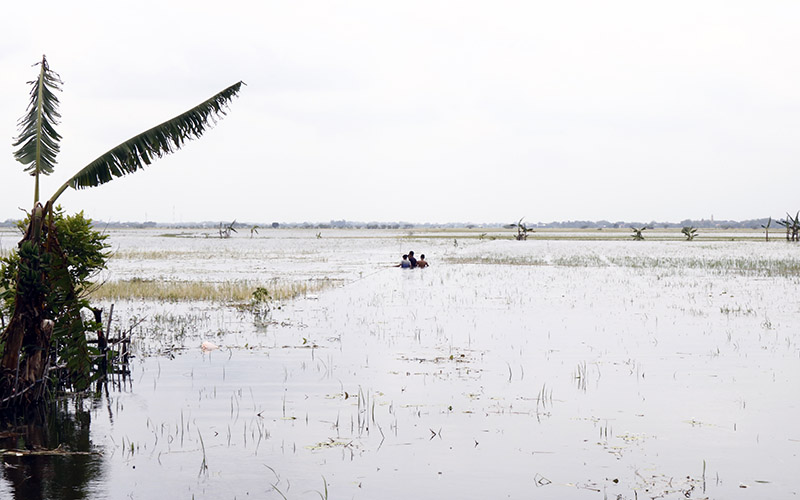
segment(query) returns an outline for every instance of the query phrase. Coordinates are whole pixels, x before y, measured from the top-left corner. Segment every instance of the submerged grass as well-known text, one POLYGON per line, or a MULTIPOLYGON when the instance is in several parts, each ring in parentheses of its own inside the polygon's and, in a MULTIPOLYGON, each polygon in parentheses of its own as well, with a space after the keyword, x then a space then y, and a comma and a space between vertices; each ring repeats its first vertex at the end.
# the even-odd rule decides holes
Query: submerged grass
MULTIPOLYGON (((140 249, 127 249, 125 250, 119 250, 113 253, 113 258, 127 260, 150 260, 177 259, 183 257, 197 257, 199 252, 184 250, 162 250, 140 249)), ((208 258, 212 257, 209 253, 208 258)))
POLYGON ((272 300, 286 300, 321 291, 341 283, 337 280, 324 279, 293 282, 273 280, 267 283, 257 283, 228 281, 220 283, 180 281, 145 280, 136 278, 131 280, 102 283, 91 296, 96 299, 142 299, 174 302, 187 301, 242 302, 251 300, 256 289, 265 290, 272 300))
POLYGON ((794 259, 778 259, 737 257, 725 258, 674 258, 632 257, 627 256, 623 257, 609 257, 609 263, 616 266, 636 268, 697 269, 723 274, 751 275, 773 277, 781 277, 800 276, 800 260, 794 259))
POLYGON ((590 254, 565 257, 545 258, 530 256, 451 256, 446 261, 455 264, 479 264, 523 266, 586 267, 618 267, 636 269, 688 269, 705 270, 713 273, 773 277, 793 277, 800 276, 800 259, 789 258, 779 259, 737 257, 723 258, 625 256, 614 256, 602 257, 590 254))

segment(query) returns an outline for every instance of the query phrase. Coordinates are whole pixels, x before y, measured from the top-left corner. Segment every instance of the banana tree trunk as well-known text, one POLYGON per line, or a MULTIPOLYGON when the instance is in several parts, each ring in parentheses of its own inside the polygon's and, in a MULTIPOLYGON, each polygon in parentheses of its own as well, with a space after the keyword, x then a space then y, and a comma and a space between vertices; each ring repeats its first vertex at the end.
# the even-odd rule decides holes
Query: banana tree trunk
POLYGON ((50 341, 53 330, 53 321, 45 316, 45 274, 42 264, 43 251, 41 237, 46 211, 38 202, 31 215, 31 222, 19 246, 20 260, 17 279, 16 297, 14 311, 7 327, 0 338, 3 348, 3 353, 0 362, 0 407, 26 406, 42 399, 46 388, 45 377, 50 357, 50 341))

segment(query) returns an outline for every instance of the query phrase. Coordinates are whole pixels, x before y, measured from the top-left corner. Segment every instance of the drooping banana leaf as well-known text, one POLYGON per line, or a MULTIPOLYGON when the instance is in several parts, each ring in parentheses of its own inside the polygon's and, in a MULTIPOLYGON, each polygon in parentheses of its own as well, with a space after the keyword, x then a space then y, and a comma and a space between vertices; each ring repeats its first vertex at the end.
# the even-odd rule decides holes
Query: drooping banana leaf
POLYGON ((199 137, 220 118, 225 115, 227 105, 238 93, 244 83, 240 81, 215 95, 197 106, 118 145, 90 163, 65 182, 50 199, 53 203, 68 187, 79 189, 98 186, 114 179, 138 171, 156 159, 180 149, 186 141, 199 137))

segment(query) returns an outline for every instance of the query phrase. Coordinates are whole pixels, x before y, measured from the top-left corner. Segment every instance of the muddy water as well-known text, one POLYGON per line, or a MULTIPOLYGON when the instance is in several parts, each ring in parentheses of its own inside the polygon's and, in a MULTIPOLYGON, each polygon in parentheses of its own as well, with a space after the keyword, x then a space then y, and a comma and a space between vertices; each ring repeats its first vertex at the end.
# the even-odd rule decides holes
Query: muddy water
POLYGON ((182 251, 180 259, 140 257, 112 264, 109 275, 193 279, 272 276, 284 269, 297 279, 327 275, 344 280, 339 287, 274 308, 269 317, 259 319, 225 306, 205 304, 116 304, 115 314, 123 326, 133 316, 149 318, 133 332, 138 341, 129 379, 81 402, 68 401, 49 420, 48 445, 64 442, 95 455, 46 458, 5 457, 0 488, 1 498, 316 498, 328 491, 328 498, 785 498, 796 496, 800 446, 798 307, 799 278, 719 270, 720 258, 791 260, 797 248, 781 244, 735 243, 532 241, 526 242, 407 238, 404 234, 365 239, 359 231, 326 240, 298 231, 295 239, 188 240, 126 234, 117 236, 118 248, 182 251), (411 271, 385 267, 408 247, 429 254, 431 268, 411 271), (495 264, 454 264, 450 259, 494 255, 495 264), (657 258, 662 264, 618 266, 623 257, 657 258), (508 265, 522 257, 535 257, 540 266, 508 265), (207 339, 222 347, 206 354, 198 348, 207 339), (708 261, 707 267, 680 267, 691 259, 708 261))

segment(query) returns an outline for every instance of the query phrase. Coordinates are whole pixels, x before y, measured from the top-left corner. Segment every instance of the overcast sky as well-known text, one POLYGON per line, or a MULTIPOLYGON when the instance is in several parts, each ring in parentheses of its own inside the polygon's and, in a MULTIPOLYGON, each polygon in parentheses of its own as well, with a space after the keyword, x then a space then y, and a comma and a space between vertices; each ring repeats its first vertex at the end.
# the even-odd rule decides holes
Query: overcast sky
POLYGON ((11 144, 27 105, 29 82, 39 74, 33 65, 46 53, 50 67, 61 75, 62 148, 55 173, 42 180, 42 197, 47 198, 66 178, 118 143, 193 106, 241 79, 247 84, 223 120, 206 135, 142 171, 93 189, 66 192, 59 200, 69 212, 81 210, 96 220, 173 222, 211 220, 315 222, 337 219, 369 221, 454 222, 597 220, 679 221, 688 218, 742 219, 782 215, 800 208, 797 187, 800 145, 800 2, 794 1, 453 1, 204 1, 70 2, 45 0, 32 4, 16 0, 3 4, 0 33, 0 219, 19 217, 33 202, 33 180, 14 159, 11 144))

